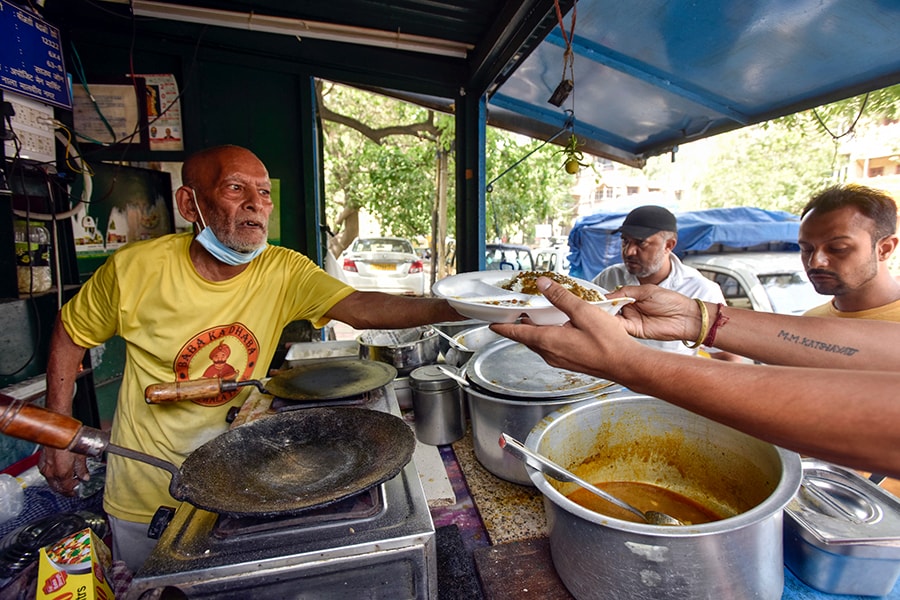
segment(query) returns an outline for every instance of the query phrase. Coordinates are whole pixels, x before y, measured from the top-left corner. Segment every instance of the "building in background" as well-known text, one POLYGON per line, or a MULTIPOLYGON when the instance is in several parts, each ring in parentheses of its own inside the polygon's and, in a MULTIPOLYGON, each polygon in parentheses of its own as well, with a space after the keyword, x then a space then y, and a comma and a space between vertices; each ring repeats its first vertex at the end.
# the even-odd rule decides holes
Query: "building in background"
MULTIPOLYGON (((870 127, 857 132, 840 146, 839 152, 846 166, 841 174, 842 182, 855 183, 883 191, 889 194, 900 204, 900 121, 884 121, 880 126, 870 127)), ((890 260, 890 270, 896 276, 900 277, 900 252, 895 252, 890 260)))
POLYGON ((886 121, 881 126, 868 128, 857 133, 841 145, 839 152, 845 160, 846 167, 842 179, 849 183, 856 183, 884 191, 896 199, 900 198, 900 123, 893 121, 886 121))
POLYGON ((680 210, 683 191, 681 182, 663 181, 653 180, 645 170, 638 169, 603 158, 593 157, 593 168, 584 168, 579 172, 577 181, 571 191, 577 202, 576 218, 601 212, 626 212, 637 206, 651 204, 663 206, 674 212, 680 210))

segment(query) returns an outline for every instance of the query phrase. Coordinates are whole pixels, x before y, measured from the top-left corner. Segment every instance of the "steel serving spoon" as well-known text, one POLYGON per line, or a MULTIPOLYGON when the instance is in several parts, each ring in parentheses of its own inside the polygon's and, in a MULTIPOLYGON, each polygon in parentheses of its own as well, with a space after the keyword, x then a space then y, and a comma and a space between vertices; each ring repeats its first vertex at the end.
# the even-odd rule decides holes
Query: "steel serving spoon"
POLYGON ((514 438, 502 432, 498 443, 503 449, 544 474, 559 481, 575 483, 611 503, 636 515, 649 524, 658 525, 685 525, 681 521, 667 514, 655 511, 642 511, 600 489, 577 476, 548 458, 529 449, 523 444, 514 438))
POLYGON ((470 385, 468 381, 463 377, 451 371, 445 367, 441 365, 436 365, 437 369, 452 379, 456 381, 461 385, 465 387, 469 387, 470 385))
POLYGON ((459 342, 451 336, 447 334, 438 328, 432 325, 431 327, 437 334, 445 339, 449 342, 450 346, 461 352, 470 352, 470 350, 464 345, 459 342))

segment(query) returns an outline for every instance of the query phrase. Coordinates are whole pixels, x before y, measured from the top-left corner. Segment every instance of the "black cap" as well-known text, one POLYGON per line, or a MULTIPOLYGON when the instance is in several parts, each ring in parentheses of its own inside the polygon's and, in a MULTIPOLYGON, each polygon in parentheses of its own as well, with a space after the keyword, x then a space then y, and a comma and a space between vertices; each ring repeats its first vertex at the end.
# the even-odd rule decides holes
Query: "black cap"
POLYGON ((663 207, 649 205, 639 207, 631 211, 626 217, 622 226, 613 233, 623 233, 637 240, 643 240, 661 231, 677 232, 677 225, 676 216, 663 207))

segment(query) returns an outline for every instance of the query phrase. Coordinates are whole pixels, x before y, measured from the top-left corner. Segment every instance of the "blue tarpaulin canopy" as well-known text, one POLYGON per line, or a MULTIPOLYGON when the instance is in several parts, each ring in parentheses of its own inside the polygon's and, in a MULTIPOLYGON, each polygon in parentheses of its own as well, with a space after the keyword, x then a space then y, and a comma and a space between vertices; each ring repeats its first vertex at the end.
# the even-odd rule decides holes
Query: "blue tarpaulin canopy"
MULTIPOLYGON (((678 242, 673 252, 682 257, 687 252, 708 250, 720 246, 730 248, 752 248, 765 245, 767 249, 798 250, 797 240, 799 227, 799 216, 787 212, 766 210, 750 207, 736 207, 676 213, 678 228, 678 242)), ((569 235, 570 261, 570 276, 590 280, 606 267, 621 262, 621 237, 616 231, 623 223, 628 212, 598 213, 578 219, 569 235)))

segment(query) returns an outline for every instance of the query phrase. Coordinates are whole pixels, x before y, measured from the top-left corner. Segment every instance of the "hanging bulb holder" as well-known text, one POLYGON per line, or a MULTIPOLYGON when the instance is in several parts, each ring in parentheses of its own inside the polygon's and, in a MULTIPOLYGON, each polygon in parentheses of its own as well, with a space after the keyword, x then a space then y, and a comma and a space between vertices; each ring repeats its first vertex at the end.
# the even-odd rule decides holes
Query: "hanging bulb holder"
MULTIPOLYGON (((561 107, 571 95, 574 89, 574 52, 572 46, 574 35, 577 7, 577 0, 572 4, 571 23, 567 33, 559 0, 554 0, 557 19, 561 34, 565 43, 565 49, 563 53, 563 64, 561 80, 547 102, 557 107, 561 107)), ((574 96, 572 106, 574 113, 574 96)))
POLYGON ((548 102, 554 106, 561 107, 569 97, 574 88, 574 84, 572 80, 568 79, 563 79, 558 85, 549 99, 548 102))

